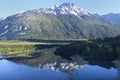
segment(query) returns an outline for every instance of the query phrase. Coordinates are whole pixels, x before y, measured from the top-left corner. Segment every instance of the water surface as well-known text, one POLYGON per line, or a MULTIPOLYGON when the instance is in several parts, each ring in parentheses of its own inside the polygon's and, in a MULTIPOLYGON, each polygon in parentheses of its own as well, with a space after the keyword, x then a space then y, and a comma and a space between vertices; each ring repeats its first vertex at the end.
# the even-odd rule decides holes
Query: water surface
POLYGON ((77 58, 80 60, 67 60, 55 55, 50 51, 45 50, 45 52, 43 51, 44 54, 37 58, 24 60, 4 60, 6 59, 0 60, 0 80, 120 80, 120 62, 119 60, 114 62, 114 65, 112 62, 108 61, 89 60, 85 60, 81 58, 77 58))

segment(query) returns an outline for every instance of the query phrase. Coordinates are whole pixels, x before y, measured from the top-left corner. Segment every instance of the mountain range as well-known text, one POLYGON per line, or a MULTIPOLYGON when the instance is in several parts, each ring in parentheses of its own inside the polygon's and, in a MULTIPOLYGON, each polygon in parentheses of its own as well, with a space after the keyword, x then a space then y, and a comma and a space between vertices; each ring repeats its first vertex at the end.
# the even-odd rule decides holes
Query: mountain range
POLYGON ((31 10, 13 15, 6 17, 8 18, 2 19, 0 21, 0 39, 41 39, 45 40, 68 39, 91 39, 108 37, 112 37, 119 36, 120 34, 120 23, 119 23, 116 21, 110 20, 104 16, 97 16, 85 10, 78 7, 72 3, 64 3, 59 6, 56 6, 56 5, 51 8, 43 8, 31 10))

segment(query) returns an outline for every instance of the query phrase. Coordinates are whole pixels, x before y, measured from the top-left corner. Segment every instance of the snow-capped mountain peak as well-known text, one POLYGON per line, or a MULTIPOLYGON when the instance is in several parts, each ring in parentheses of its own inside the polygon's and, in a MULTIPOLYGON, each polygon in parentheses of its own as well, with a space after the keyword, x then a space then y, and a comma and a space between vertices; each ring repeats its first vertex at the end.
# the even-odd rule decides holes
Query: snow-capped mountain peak
POLYGON ((59 6, 57 5, 55 5, 50 8, 50 9, 54 10, 55 9, 59 6))
POLYGON ((84 15, 90 16, 90 13, 86 11, 85 10, 78 7, 72 3, 63 3, 63 4, 57 7, 54 7, 53 11, 57 14, 69 14, 74 15, 80 18, 83 14, 84 15))
POLYGON ((81 19, 82 19, 81 16, 86 15, 87 16, 91 16, 91 14, 83 9, 82 9, 78 7, 72 3, 64 3, 59 6, 55 5, 53 7, 49 8, 43 8, 31 10, 24 12, 26 15, 27 13, 34 14, 42 14, 40 15, 52 14, 56 15, 56 16, 61 14, 65 15, 63 14, 67 15, 65 14, 70 15, 74 15, 80 18, 81 19))
POLYGON ((71 2, 67 3, 64 3, 59 6, 62 7, 67 7, 65 6, 70 7, 74 7, 75 6, 74 3, 69 3, 71 2))

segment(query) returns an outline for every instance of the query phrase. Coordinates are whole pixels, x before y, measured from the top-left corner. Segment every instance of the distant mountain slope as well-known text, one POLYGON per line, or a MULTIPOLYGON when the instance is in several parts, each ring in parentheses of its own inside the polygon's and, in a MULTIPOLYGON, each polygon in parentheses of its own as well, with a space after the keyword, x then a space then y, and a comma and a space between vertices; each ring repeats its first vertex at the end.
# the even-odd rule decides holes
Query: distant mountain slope
POLYGON ((51 8, 43 8, 32 10, 27 11, 25 12, 10 16, 0 22, 0 39, 71 39, 90 38, 113 37, 119 35, 120 35, 120 27, 119 29, 120 24, 112 22, 113 21, 106 20, 102 18, 95 16, 88 12, 84 10, 79 8, 72 3, 65 3, 59 6, 55 6, 51 8))
POLYGON ((120 22, 120 13, 111 13, 103 15, 102 16, 103 18, 117 22, 120 22))
POLYGON ((1 21, 2 21, 1 17, 0 20, 1 21))

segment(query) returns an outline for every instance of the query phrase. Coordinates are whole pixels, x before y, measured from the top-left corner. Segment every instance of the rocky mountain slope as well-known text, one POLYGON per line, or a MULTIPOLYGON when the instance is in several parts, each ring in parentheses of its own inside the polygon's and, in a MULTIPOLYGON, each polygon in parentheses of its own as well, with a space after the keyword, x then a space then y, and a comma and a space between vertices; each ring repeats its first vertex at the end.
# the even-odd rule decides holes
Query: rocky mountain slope
POLYGON ((33 10, 29 10, 25 12, 16 14, 8 17, 0 22, 0 39, 46 39, 82 39, 82 38, 86 39, 95 38, 112 37, 120 35, 120 24, 102 18, 94 15, 76 6, 72 3, 63 3, 63 4, 59 6, 55 6, 51 8, 42 8, 33 10))

